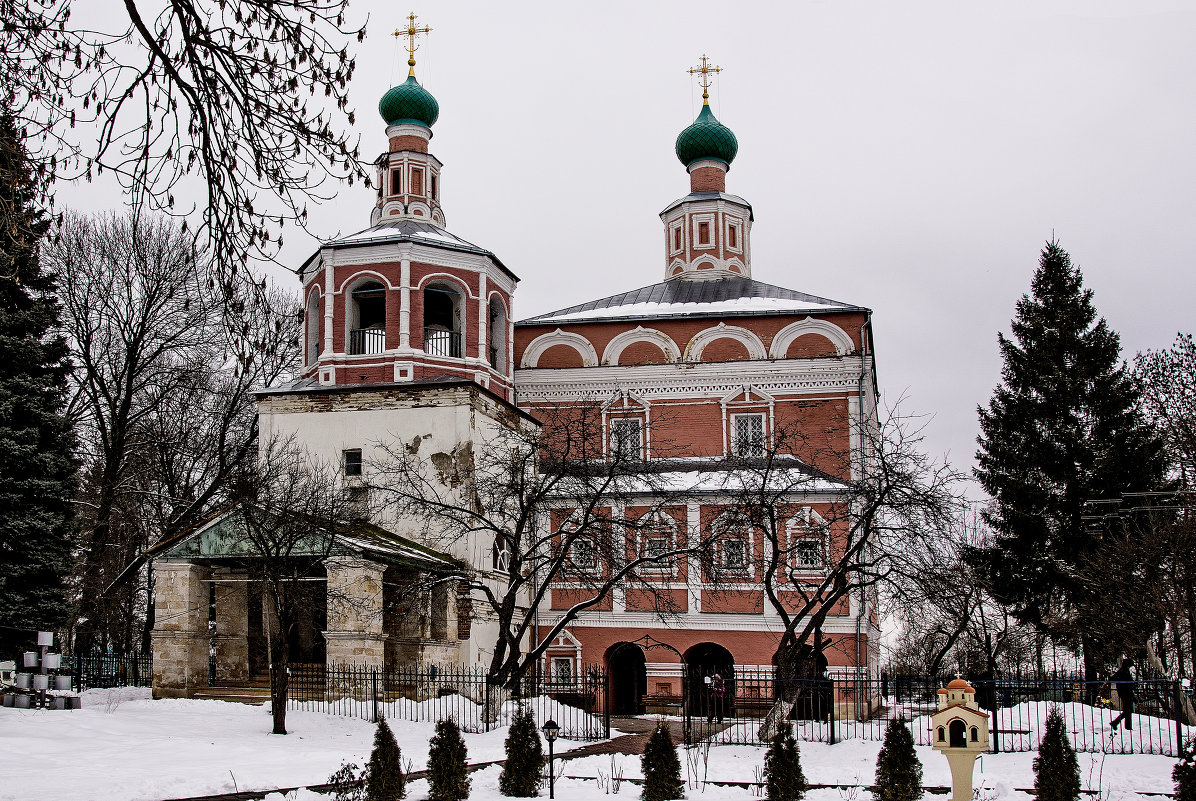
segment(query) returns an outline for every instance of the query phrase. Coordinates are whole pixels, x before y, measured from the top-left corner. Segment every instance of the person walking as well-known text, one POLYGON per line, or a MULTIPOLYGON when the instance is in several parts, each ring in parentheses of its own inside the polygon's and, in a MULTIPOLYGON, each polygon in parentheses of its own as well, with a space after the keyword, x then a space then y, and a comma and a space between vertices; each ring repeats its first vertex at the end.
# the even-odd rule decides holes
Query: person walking
POLYGON ((725 683, 720 674, 716 672, 710 677, 709 692, 708 723, 713 722, 716 715, 719 723, 723 723, 724 713, 724 705, 726 690, 725 683))
POLYGON ((1135 680, 1131 670, 1134 662, 1129 658, 1125 658, 1122 662, 1120 669, 1110 677, 1110 682, 1117 692, 1122 711, 1111 723, 1111 729, 1116 730, 1119 724, 1124 720, 1126 730, 1132 730, 1132 718, 1135 699, 1135 680))

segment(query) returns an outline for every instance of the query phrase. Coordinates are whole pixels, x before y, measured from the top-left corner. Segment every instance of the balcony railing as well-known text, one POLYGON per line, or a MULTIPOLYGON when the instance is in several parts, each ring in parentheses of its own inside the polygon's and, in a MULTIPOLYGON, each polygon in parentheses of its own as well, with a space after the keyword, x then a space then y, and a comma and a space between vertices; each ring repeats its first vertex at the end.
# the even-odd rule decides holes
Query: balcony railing
POLYGON ((384 352, 386 345, 385 330, 380 328, 350 329, 348 354, 353 355, 380 354, 384 352))
POLYGON ((461 358, 461 336, 459 332, 430 328, 425 328, 423 349, 428 355, 455 358, 461 358))

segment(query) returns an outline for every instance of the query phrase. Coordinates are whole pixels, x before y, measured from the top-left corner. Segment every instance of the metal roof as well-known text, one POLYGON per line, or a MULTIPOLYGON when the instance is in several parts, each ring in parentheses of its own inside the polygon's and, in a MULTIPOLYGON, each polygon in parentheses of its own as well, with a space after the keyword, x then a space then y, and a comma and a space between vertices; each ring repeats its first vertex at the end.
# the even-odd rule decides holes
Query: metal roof
POLYGON ((743 277, 729 277, 715 280, 695 280, 675 279, 521 320, 515 325, 532 325, 571 321, 608 320, 671 317, 675 316, 752 315, 804 312, 817 313, 853 311, 867 312, 865 308, 784 288, 743 277))
MULTIPOLYGON (((512 279, 518 281, 518 277, 506 267, 494 253, 461 238, 434 223, 405 219, 393 221, 385 221, 358 232, 325 242, 321 248, 344 248, 406 242, 484 256, 488 258, 512 279)), ((319 256, 318 250, 302 265, 301 274, 319 256)))

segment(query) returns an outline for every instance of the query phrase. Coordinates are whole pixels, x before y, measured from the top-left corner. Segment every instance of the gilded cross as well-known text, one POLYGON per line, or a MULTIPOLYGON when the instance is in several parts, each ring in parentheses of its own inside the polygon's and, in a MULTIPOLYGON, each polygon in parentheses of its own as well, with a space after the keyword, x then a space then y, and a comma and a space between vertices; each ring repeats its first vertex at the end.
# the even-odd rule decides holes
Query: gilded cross
POLYGON ((722 71, 722 68, 718 66, 710 66, 708 58, 704 53, 701 58, 701 62, 699 66, 688 69, 688 73, 692 75, 699 75, 699 83, 703 89, 703 96, 704 105, 708 105, 709 96, 708 89, 711 83, 711 75, 716 75, 722 71))
POLYGON ((406 28, 397 28, 393 34, 396 39, 406 36, 408 41, 404 46, 408 53, 409 77, 414 77, 415 53, 419 46, 417 41, 420 36, 428 33, 432 30, 429 26, 417 27, 416 16, 413 11, 409 16, 406 28))

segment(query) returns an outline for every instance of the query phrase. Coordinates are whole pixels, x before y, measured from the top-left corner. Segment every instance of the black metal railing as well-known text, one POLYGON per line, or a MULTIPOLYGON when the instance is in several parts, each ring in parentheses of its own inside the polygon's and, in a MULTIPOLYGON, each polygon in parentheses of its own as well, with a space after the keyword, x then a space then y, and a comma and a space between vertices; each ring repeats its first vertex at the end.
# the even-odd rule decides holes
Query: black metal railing
POLYGON ((461 336, 460 332, 446 330, 434 328, 425 328, 423 350, 427 355, 456 358, 461 358, 461 336))
POLYGON ((468 666, 403 666, 386 669, 352 665, 329 666, 304 664, 289 668, 287 708, 363 718, 433 722, 452 717, 463 731, 476 733, 507 725, 520 703, 530 707, 540 726, 551 717, 560 727, 560 736, 569 739, 598 740, 610 737, 610 720, 605 667, 586 667, 579 676, 569 679, 536 675, 525 676, 515 691, 486 682, 486 671, 468 666))
POLYGON ((366 328, 349 330, 349 347, 348 354, 353 355, 362 355, 381 354, 386 350, 386 341, 385 330, 381 328, 366 328))
POLYGON ((73 654, 63 660, 63 667, 71 669, 73 690, 77 692, 93 688, 107 688, 127 686, 146 687, 153 686, 152 653, 133 653, 120 654, 95 652, 84 654, 73 654))
MULTIPOLYGON (((732 678, 723 678, 721 692, 706 679, 716 671, 688 668, 685 679, 686 742, 709 741, 732 744, 758 744, 767 730, 766 723, 791 722, 798 739, 833 743, 849 739, 881 740, 890 719, 906 720, 918 745, 932 745, 931 716, 937 709, 937 693, 951 677, 873 677, 835 676, 819 680, 776 680, 771 670, 735 670, 732 678)), ((1037 751, 1050 709, 1057 708, 1062 712, 1073 747, 1079 751, 1103 753, 1141 753, 1177 756, 1184 741, 1196 732, 1196 726, 1187 725, 1187 707, 1179 682, 1168 680, 1134 681, 1135 699, 1131 727, 1110 725, 1125 705, 1110 690, 1107 682, 1085 682, 1074 678, 1023 678, 972 680, 978 705, 990 715, 990 747, 993 752, 1037 751)))

